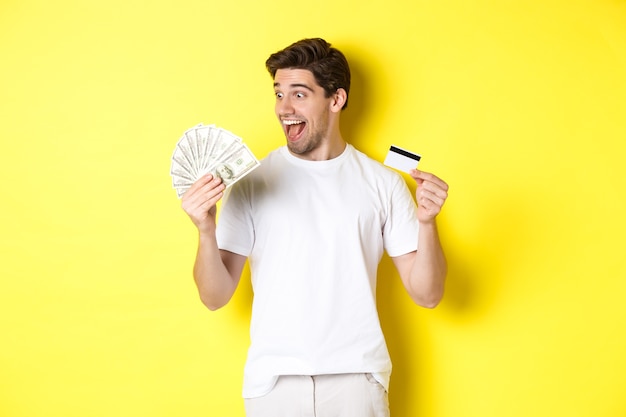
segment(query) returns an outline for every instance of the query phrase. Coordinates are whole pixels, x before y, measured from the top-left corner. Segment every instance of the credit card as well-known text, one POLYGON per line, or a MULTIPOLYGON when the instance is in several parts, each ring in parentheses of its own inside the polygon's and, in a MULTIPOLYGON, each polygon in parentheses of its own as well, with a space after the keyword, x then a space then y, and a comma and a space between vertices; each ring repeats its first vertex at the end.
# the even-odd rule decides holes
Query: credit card
POLYGON ((403 149, 392 145, 385 159, 384 164, 395 169, 408 173, 408 171, 412 169, 416 169, 421 158, 421 156, 412 152, 403 149))

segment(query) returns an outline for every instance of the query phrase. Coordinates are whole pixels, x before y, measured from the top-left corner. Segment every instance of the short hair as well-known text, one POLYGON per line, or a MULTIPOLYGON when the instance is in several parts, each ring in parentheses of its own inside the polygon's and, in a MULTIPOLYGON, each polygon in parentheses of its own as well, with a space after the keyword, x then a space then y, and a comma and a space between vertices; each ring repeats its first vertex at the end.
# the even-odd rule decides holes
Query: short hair
MULTIPOLYGON (((266 68, 274 79, 277 69, 303 69, 311 71, 316 81, 324 90, 327 98, 336 92, 339 88, 343 88, 348 96, 350 85, 350 71, 348 62, 343 53, 321 38, 311 38, 298 41, 280 51, 272 54, 266 61, 266 68)), ((346 101, 341 109, 346 109, 348 101, 346 96, 346 101)))

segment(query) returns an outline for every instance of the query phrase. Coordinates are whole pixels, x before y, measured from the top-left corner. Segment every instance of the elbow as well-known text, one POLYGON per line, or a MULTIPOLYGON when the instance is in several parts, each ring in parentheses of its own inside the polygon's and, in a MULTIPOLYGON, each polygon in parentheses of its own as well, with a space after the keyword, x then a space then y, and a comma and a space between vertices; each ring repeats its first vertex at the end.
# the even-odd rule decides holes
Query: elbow
POLYGON ((447 272, 445 266, 443 271, 437 275, 436 279, 432 279, 429 285, 423 287, 420 292, 416 290, 414 300, 420 306, 430 309, 434 309, 439 305, 443 298, 445 290, 445 284, 447 272))
POLYGON ((418 305, 425 308, 429 309, 433 309, 437 307, 443 299, 444 291, 443 283, 436 288, 432 288, 427 291, 415 291, 411 294, 414 302, 418 305))
POLYGON ((203 296, 201 293, 200 298, 200 299, 204 306, 208 308, 211 311, 215 311, 221 308, 226 305, 226 302, 220 302, 211 297, 203 296))
POLYGON ((440 303, 443 297, 443 293, 431 293, 429 294, 425 294, 419 295, 412 297, 414 302, 418 305, 425 308, 429 309, 433 309, 437 307, 440 303))
POLYGON ((442 297, 433 297, 423 300, 419 303, 418 304, 423 307, 429 309, 433 309, 437 307, 440 304, 442 297))
POLYGON ((214 311, 218 310, 222 307, 221 305, 213 304, 204 303, 204 304, 210 311, 214 311))

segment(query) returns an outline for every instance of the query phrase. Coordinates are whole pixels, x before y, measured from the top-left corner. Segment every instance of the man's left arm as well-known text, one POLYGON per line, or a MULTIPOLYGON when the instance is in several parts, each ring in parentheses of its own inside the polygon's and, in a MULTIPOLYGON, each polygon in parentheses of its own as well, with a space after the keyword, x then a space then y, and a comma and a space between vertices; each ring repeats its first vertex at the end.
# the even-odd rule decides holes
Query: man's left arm
POLYGON ((416 199, 418 204, 417 215, 420 227, 418 242, 418 250, 410 253, 392 258, 406 289, 415 303, 423 307, 432 308, 436 307, 443 297, 445 280, 447 272, 447 264, 438 233, 436 219, 448 195, 448 186, 444 181, 432 174, 413 169, 410 173, 417 183, 416 199))

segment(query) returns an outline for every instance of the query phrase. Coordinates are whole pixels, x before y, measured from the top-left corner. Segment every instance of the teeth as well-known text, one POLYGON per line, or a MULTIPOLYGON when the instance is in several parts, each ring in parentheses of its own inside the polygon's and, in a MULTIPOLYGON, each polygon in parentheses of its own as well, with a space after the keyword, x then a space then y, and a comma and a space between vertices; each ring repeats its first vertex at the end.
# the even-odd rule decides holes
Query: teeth
POLYGON ((299 124, 303 123, 303 121, 297 120, 283 120, 283 124, 288 125, 292 125, 299 124))

